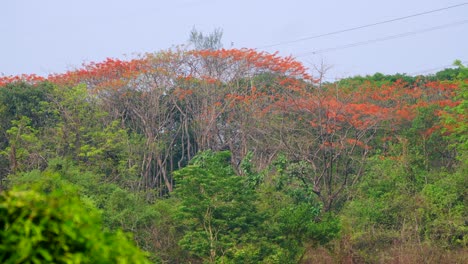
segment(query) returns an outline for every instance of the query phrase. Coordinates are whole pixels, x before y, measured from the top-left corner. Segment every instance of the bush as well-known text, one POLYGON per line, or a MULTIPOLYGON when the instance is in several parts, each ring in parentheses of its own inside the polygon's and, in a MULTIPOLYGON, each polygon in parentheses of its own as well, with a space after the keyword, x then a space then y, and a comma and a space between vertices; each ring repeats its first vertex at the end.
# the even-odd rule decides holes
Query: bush
POLYGON ((65 194, 55 191, 45 194, 30 190, 22 191, 14 189, 0 194, 0 263, 148 263, 144 253, 139 250, 123 232, 110 233, 102 230, 98 212, 89 205, 84 206, 77 196, 69 193, 65 194))

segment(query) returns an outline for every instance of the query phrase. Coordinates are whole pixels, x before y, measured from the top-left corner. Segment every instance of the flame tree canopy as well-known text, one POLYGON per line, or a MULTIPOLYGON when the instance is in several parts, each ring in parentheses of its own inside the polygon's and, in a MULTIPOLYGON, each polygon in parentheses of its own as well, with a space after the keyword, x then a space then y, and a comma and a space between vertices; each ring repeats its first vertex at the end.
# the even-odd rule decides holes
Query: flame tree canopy
MULTIPOLYGON (((200 150, 231 150, 233 165, 238 165, 248 152, 253 152, 260 167, 265 166, 280 153, 286 154, 291 160, 302 162, 303 169, 299 176, 324 203, 329 210, 347 186, 354 184, 362 174, 363 165, 368 155, 387 140, 392 140, 393 131, 411 123, 421 108, 430 108, 440 115, 445 107, 456 107, 460 102, 454 95, 460 87, 457 82, 418 81, 411 84, 401 81, 380 85, 365 82, 353 87, 340 87, 339 83, 322 85, 310 75, 302 64, 291 57, 284 57, 248 49, 214 50, 173 50, 143 55, 138 58, 126 61, 114 59, 84 64, 81 68, 64 73, 51 75, 45 78, 34 75, 25 75, 0 78, 0 86, 20 81, 35 85, 47 81, 59 87, 75 87, 80 84, 86 87, 83 102, 92 101, 107 113, 106 119, 118 121, 120 127, 142 136, 139 147, 129 145, 129 152, 137 156, 126 161, 127 166, 137 168, 140 179, 138 185, 143 188, 157 188, 161 194, 172 191, 174 183, 170 172, 185 165, 200 150)), ((441 124, 435 124, 420 133, 427 136, 437 129, 442 129, 441 124)), ((84 147, 81 143, 76 142, 75 147, 84 147)))

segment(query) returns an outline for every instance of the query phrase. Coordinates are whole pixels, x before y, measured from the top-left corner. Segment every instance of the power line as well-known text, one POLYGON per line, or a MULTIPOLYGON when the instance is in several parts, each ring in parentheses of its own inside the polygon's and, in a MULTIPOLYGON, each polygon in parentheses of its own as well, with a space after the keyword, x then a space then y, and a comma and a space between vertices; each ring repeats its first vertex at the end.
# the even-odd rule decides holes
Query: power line
POLYGON ((463 6, 468 4, 467 2, 463 3, 446 7, 432 10, 424 12, 414 14, 406 16, 378 22, 355 27, 336 31, 331 32, 303 38, 298 39, 290 41, 286 41, 264 46, 258 47, 259 49, 263 49, 277 46, 295 43, 307 40, 333 35, 356 30, 360 29, 374 26, 393 22, 406 19, 423 15, 429 14, 446 10, 463 6))
POLYGON ((377 42, 381 42, 394 39, 410 36, 437 30, 455 26, 463 24, 468 23, 468 20, 460 21, 429 28, 424 29, 416 31, 408 32, 400 34, 374 39, 343 45, 334 47, 321 49, 313 51, 298 54, 294 57, 300 57, 312 54, 317 54, 329 52, 343 49, 350 48, 358 46, 365 45, 377 42))

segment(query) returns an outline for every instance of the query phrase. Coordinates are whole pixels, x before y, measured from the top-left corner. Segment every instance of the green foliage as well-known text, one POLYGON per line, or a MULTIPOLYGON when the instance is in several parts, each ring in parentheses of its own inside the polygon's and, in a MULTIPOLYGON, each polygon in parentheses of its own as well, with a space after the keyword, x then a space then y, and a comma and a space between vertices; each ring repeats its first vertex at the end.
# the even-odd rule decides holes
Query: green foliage
POLYGON ((50 94, 53 88, 53 85, 48 83, 42 83, 38 85, 32 85, 25 83, 12 83, 0 88, 0 129, 5 130, 9 128, 11 121, 19 119, 23 116, 28 117, 31 121, 32 126, 35 128, 43 127, 47 124, 53 123, 55 121, 50 106, 50 94))
POLYGON ((401 81, 408 84, 413 84, 417 82, 417 77, 408 76, 408 75, 399 73, 391 75, 387 75, 380 73, 375 73, 374 75, 360 76, 356 76, 342 79, 338 81, 339 85, 344 88, 357 87, 364 84, 369 83, 375 84, 376 86, 380 86, 393 83, 397 81, 401 81))
POLYGON ((235 257, 239 250, 245 250, 244 246, 249 244, 256 237, 251 237, 250 233, 258 226, 262 219, 254 206, 255 194, 251 189, 247 188, 243 178, 236 176, 230 165, 230 153, 225 151, 216 153, 210 152, 202 152, 193 159, 190 165, 173 173, 177 181, 177 186, 173 196, 180 201, 179 217, 188 229, 180 242, 181 246, 192 254, 206 261, 215 262, 223 256, 230 258, 235 257))
POLYGON ((459 88, 453 98, 459 100, 459 104, 453 107, 446 107, 445 112, 440 119, 443 126, 451 128, 448 132, 446 136, 452 147, 459 151, 460 156, 465 156, 468 151, 468 67, 464 66, 458 59, 453 65, 458 66, 459 71, 457 77, 459 84, 459 88))
POLYGON ((0 134, 0 178, 7 174, 35 169, 44 169, 49 161, 57 157, 67 158, 99 174, 104 174, 119 184, 126 185, 130 179, 137 174, 134 164, 128 162, 130 153, 128 146, 130 140, 125 129, 121 127, 118 121, 106 119, 107 113, 98 107, 98 99, 88 93, 86 86, 80 85, 73 87, 59 87, 44 83, 35 86, 22 83, 14 83, 0 89, 0 128, 4 129, 5 133, 0 134))
POLYGON ((461 169, 453 173, 441 174, 439 179, 425 186, 421 193, 425 203, 422 209, 424 216, 424 235, 426 239, 445 248, 464 247, 468 246, 468 228, 465 221, 468 217, 467 209, 466 207, 468 203, 466 186, 468 186, 467 169, 465 164, 465 169, 461 169))
POLYGON ((302 187, 296 188, 283 180, 273 180, 272 182, 263 184, 258 191, 260 196, 260 201, 259 206, 260 210, 266 214, 264 225, 268 238, 277 245, 282 257, 278 263, 298 263, 308 247, 314 248, 320 245, 325 245, 338 237, 341 230, 341 222, 336 216, 330 213, 324 213, 321 206, 308 196, 302 187))
POLYGON ((460 60, 454 61, 454 66, 458 66, 458 68, 447 68, 437 72, 433 75, 426 75, 410 76, 404 73, 403 74, 399 73, 388 75, 380 73, 376 73, 372 75, 361 76, 357 76, 345 78, 338 81, 341 87, 349 87, 362 85, 366 83, 366 82, 373 83, 379 86, 386 84, 390 84, 397 81, 401 81, 410 85, 417 84, 421 82, 421 80, 434 81, 453 81, 463 79, 467 79, 468 77, 463 77, 463 68, 460 60))
MULTIPOLYGON (((404 160, 397 160, 393 158, 384 158, 377 156, 371 159, 366 177, 357 187, 352 198, 341 213, 341 217, 345 227, 343 232, 350 234, 353 248, 358 252, 360 256, 368 261, 377 261, 376 252, 385 252, 388 248, 402 244, 423 243, 447 249, 466 247, 467 239, 467 230, 464 222, 467 218, 466 209, 466 169, 459 167, 457 171, 452 172, 434 171, 425 171, 424 180, 416 181, 414 177, 408 177, 408 163, 404 160)), ((400 159, 405 157, 400 155, 400 159)))
POLYGON ((45 162, 41 155, 39 154, 42 146, 41 142, 38 137, 38 130, 31 127, 31 120, 26 116, 21 116, 19 120, 12 120, 12 127, 6 131, 7 137, 9 144, 4 150, 0 150, 0 155, 8 159, 10 167, 10 172, 25 171, 41 168, 45 162))
POLYGON ((246 177, 247 184, 252 188, 258 187, 261 183, 263 179, 263 175, 260 173, 255 171, 253 162, 252 161, 253 156, 253 152, 249 151, 246 155, 241 161, 240 166, 240 174, 246 177))
POLYGON ((381 160, 376 158, 372 160, 367 176, 357 188, 353 200, 349 202, 345 211, 345 215, 350 214, 354 220, 351 224, 352 227, 365 230, 371 227, 373 228, 378 227, 386 229, 393 229, 398 230, 401 226, 401 221, 405 216, 405 208, 410 205, 405 200, 410 198, 414 188, 414 184, 410 178, 405 178, 405 169, 402 164, 389 159, 381 160))
POLYGON ((66 193, 55 191, 44 195, 34 191, 22 191, 14 189, 0 194, 0 262, 5 263, 148 263, 143 253, 133 245, 125 234, 119 231, 115 233, 103 232, 97 212, 83 206, 82 202, 71 192, 66 193))
POLYGON ((446 68, 446 69, 437 72, 434 77, 438 80, 449 80, 451 81, 456 79, 459 73, 459 69, 450 68, 446 68))
POLYGON ((458 80, 461 80, 466 81, 468 78, 468 67, 464 66, 460 60, 455 60, 453 64, 453 65, 458 67, 458 75, 456 76, 458 80))
POLYGON ((24 83, 12 83, 0 88, 0 179, 9 173, 17 169, 27 170, 42 165, 43 161, 39 152, 40 146, 40 141, 36 139, 37 135, 48 127, 54 124, 56 121, 49 98, 53 87, 50 83, 42 83, 38 85, 32 85, 24 83))
POLYGON ((106 181, 106 177, 99 175, 75 165, 71 161, 64 159, 55 159, 50 161, 48 166, 44 171, 34 170, 27 172, 18 173, 7 177, 7 186, 22 186, 26 189, 32 188, 46 193, 56 191, 67 193, 77 193, 82 200, 87 202, 83 205, 87 209, 97 207, 102 217, 102 225, 111 230, 120 230, 133 233, 136 242, 141 248, 150 252, 150 259, 157 260, 157 252, 152 244, 154 239, 147 229, 153 229, 158 225, 163 217, 161 211, 155 208, 155 206, 148 203, 142 194, 126 190, 114 183, 106 181))
MULTIPOLYGON (((322 90, 333 89, 380 91, 382 87, 395 85, 409 89, 430 91, 407 101, 419 105, 408 119, 390 126, 377 124, 367 132, 377 134, 366 146, 366 155, 359 159, 351 152, 341 151, 333 159, 344 163, 322 172, 316 167, 330 168, 326 161, 310 162, 321 151, 321 146, 310 144, 323 128, 318 125, 298 139, 308 122, 290 122, 292 118, 304 118, 306 111, 293 115, 286 110, 268 120, 266 113, 274 109, 265 104, 287 104, 293 86, 309 82, 298 79, 281 84, 282 75, 261 70, 238 78, 232 83, 208 84, 194 76, 167 81, 181 87, 180 95, 161 90, 150 90, 144 79, 173 78, 172 73, 148 72, 129 84, 115 84, 115 91, 102 86, 96 94, 83 84, 69 87, 42 83, 32 85, 24 83, 8 84, 0 89, 0 220, 1 225, 0 262, 10 263, 5 258, 17 258, 15 262, 112 263, 132 263, 145 261, 123 232, 131 232, 137 245, 148 253, 151 261, 162 263, 290 263, 325 262, 319 254, 330 254, 336 262, 403 262, 402 254, 416 249, 448 256, 457 252, 466 253, 468 239, 467 220, 468 130, 467 122, 468 68, 457 61, 454 69, 446 69, 431 76, 386 75, 378 73, 370 76, 346 78, 335 85, 323 84, 322 90), (336 198, 332 193, 340 188, 328 189, 334 205, 328 207, 319 186, 338 186, 341 178, 347 185, 336 198), (192 158, 197 149, 231 149, 234 153, 205 151, 192 158), (439 104, 425 104, 425 100, 445 97, 439 104), (211 88, 229 91, 229 98, 219 93, 211 93, 211 88), (338 181, 326 182, 326 173, 336 174, 338 181), (205 119, 215 125, 197 130, 205 119), (354 161, 367 166, 346 166, 354 161), (341 174, 361 176, 345 178, 341 174), (250 87, 248 91, 233 88, 250 87), (245 107, 255 107, 250 113, 245 107), (282 127, 276 132, 272 126, 282 127)), ((218 49, 222 33, 218 31, 206 36, 194 30, 190 41, 199 48, 218 49)), ((222 61, 208 56, 201 61, 210 67, 222 61)), ((412 262, 430 262, 424 256, 412 262)), ((94 79, 84 81, 93 86, 94 79)))
POLYGON ((280 210, 277 216, 278 225, 282 234, 292 238, 299 243, 304 242, 308 242, 314 244, 325 244, 335 238, 340 230, 340 225, 338 219, 329 214, 323 215, 321 218, 321 209, 302 202, 302 204, 285 206, 284 208, 280 210))

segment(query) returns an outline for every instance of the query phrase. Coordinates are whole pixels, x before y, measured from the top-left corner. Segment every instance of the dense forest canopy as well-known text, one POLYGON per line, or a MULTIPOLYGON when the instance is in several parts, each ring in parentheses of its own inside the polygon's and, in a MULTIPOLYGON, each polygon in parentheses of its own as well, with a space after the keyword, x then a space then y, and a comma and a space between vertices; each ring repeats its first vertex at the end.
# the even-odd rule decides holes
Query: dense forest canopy
MULTIPOLYGON (((85 64, 79 69, 46 77, 25 75, 0 78, 0 174, 2 192, 33 189, 46 194, 59 192, 66 186, 72 186, 83 204, 99 210, 105 230, 121 230, 132 233, 136 244, 156 263, 363 263, 386 262, 413 263, 461 263, 467 260, 468 229, 467 224, 467 125, 468 69, 457 60, 455 69, 447 69, 430 76, 382 75, 346 78, 335 82, 327 82, 314 78, 302 64, 294 59, 248 49, 178 49, 143 55, 128 61, 113 59, 85 64)), ((9 231, 7 225, 0 221, 1 232, 9 231)), ((0 259, 6 259, 5 253, 0 252, 0 259)))

